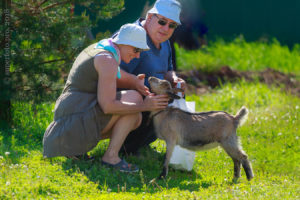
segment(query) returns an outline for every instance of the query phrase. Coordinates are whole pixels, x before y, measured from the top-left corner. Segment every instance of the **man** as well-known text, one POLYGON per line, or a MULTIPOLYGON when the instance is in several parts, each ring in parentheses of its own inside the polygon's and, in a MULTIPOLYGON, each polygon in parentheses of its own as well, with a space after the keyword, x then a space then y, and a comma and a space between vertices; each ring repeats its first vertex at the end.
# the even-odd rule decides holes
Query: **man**
MULTIPOLYGON (((120 66, 122 70, 121 74, 125 77, 135 75, 137 75, 137 79, 135 82, 127 83, 118 81, 118 85, 127 88, 132 88, 137 90, 145 96, 152 95, 149 91, 149 84, 147 80, 149 76, 154 76, 158 78, 168 80, 172 83, 174 87, 180 82, 182 89, 185 89, 185 81, 178 77, 173 70, 171 50, 169 39, 172 35, 176 27, 181 24, 179 18, 181 10, 181 4, 175 0, 157 0, 153 8, 149 10, 145 19, 140 18, 135 23, 143 27, 147 33, 147 43, 151 50, 145 52, 141 52, 140 58, 134 59, 128 64, 122 62, 120 66)), ((147 145, 156 140, 156 137, 152 125, 148 126, 147 124, 149 112, 143 112, 143 120, 140 127, 128 135, 121 150, 126 154, 135 153, 142 147, 147 145)))

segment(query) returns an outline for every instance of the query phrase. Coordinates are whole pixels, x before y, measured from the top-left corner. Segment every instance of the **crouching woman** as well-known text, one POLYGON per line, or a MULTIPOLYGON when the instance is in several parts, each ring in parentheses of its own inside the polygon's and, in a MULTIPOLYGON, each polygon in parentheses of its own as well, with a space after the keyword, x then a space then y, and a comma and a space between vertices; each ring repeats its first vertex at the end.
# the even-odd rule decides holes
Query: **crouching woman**
POLYGON ((155 96, 147 91, 147 87, 143 87, 144 75, 137 76, 126 74, 120 71, 119 65, 121 60, 128 63, 134 58, 139 58, 141 50, 149 50, 146 40, 146 32, 142 27, 132 24, 126 24, 121 27, 118 37, 111 39, 105 39, 84 49, 77 57, 72 67, 62 93, 56 102, 53 122, 48 127, 45 132, 43 140, 43 153, 45 157, 63 156, 77 158, 84 155, 95 147, 100 140, 110 138, 109 145, 102 158, 102 164, 108 166, 113 167, 125 172, 134 172, 138 171, 138 167, 128 163, 119 157, 119 151, 123 143, 129 132, 137 128, 141 122, 141 112, 164 109, 167 105, 169 98, 165 95, 159 95, 155 96), (117 88, 121 88, 125 86, 132 90, 117 92, 117 88), (146 97, 144 101, 140 93, 146 94, 146 97))

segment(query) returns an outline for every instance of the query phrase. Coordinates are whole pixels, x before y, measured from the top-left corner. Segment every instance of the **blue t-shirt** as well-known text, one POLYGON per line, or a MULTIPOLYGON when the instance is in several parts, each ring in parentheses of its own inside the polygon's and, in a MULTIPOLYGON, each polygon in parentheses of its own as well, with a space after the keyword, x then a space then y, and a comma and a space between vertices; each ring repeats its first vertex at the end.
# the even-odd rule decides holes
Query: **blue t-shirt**
MULTIPOLYGON (((140 54, 140 58, 139 59, 135 58, 128 64, 127 64, 122 61, 120 65, 121 69, 131 74, 135 74, 136 75, 140 74, 144 74, 146 75, 145 80, 145 84, 148 88, 149 86, 148 79, 150 76, 154 76, 161 79, 164 79, 164 75, 165 75, 167 71, 169 71, 173 70, 172 59, 171 55, 172 56, 170 44, 168 40, 162 43, 161 44, 161 48, 157 49, 152 42, 150 38, 147 33, 147 43, 150 48, 150 50, 141 52, 140 54)), ((140 22, 141 18, 134 23, 142 26, 140 22)))

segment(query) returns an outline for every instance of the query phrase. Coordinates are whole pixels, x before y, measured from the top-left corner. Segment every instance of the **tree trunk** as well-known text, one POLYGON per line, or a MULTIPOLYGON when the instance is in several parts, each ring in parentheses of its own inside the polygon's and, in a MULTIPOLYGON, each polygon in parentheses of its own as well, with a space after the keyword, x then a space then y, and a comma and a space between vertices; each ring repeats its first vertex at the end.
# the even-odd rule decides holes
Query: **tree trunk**
POLYGON ((2 99, 0 101, 1 106, 0 115, 0 120, 3 122, 1 123, 8 125, 9 127, 12 123, 11 107, 11 103, 8 99, 8 101, 6 101, 2 99))
POLYGON ((11 19, 11 0, 2 0, 2 12, 1 21, 4 26, 4 36, 1 40, 1 48, 3 51, 3 53, 1 53, 1 67, 0 76, 1 80, 0 85, 0 120, 5 123, 5 124, 10 125, 12 121, 11 110, 11 79, 10 70, 11 52, 10 48, 11 40, 11 28, 12 24, 11 19))

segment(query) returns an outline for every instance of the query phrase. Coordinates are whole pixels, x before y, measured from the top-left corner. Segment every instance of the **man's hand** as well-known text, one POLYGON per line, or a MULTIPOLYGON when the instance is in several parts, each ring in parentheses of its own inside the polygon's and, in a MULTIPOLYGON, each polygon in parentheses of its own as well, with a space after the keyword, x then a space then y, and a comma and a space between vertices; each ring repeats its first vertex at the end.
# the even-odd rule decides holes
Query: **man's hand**
POLYGON ((135 85, 135 89, 141 94, 145 96, 148 96, 150 94, 149 89, 149 88, 144 85, 145 74, 140 74, 138 75, 137 76, 137 80, 135 85))
POLYGON ((168 71, 165 75, 165 79, 171 82, 172 86, 172 87, 176 87, 177 83, 180 83, 181 84, 181 88, 185 91, 186 87, 186 82, 182 79, 178 77, 174 71, 168 71))
POLYGON ((186 86, 186 82, 182 79, 176 76, 177 77, 173 77, 173 87, 176 87, 177 83, 180 83, 181 85, 181 90, 182 88, 185 92, 186 86))

